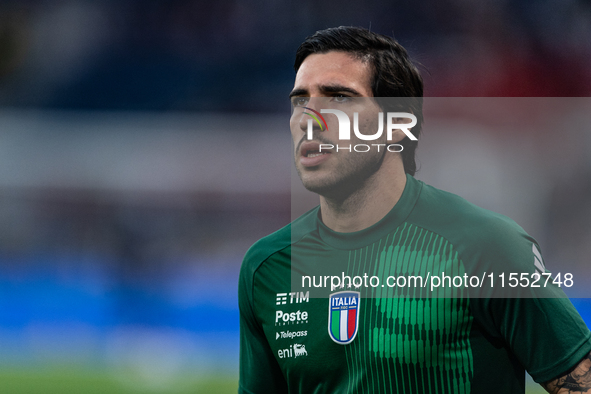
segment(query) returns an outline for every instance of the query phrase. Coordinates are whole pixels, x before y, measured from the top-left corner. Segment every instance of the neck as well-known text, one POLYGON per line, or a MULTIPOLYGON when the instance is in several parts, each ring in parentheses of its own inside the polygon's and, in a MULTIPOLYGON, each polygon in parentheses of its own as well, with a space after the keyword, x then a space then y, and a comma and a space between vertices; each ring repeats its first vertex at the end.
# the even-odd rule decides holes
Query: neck
POLYGON ((324 196, 320 196, 321 217, 324 224, 333 231, 345 233, 359 231, 372 226, 380 220, 393 208, 400 198, 406 184, 406 174, 401 166, 383 166, 358 189, 341 199, 329 198, 324 196))

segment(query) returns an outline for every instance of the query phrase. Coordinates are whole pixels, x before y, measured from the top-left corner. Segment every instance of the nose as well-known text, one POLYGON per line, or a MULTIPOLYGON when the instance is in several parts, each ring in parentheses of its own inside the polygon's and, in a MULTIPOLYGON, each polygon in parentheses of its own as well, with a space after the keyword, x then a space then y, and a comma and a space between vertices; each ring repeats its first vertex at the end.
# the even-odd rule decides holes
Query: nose
POLYGON ((320 131, 324 131, 326 127, 323 117, 320 113, 320 109, 317 104, 317 100, 311 99, 306 105, 302 107, 302 110, 299 121, 299 126, 302 132, 307 133, 307 132, 316 133, 320 131))
POLYGON ((317 114, 312 111, 308 109, 304 108, 299 121, 299 125, 302 132, 306 133, 311 131, 313 133, 317 133, 324 130, 325 128, 321 120, 317 114))

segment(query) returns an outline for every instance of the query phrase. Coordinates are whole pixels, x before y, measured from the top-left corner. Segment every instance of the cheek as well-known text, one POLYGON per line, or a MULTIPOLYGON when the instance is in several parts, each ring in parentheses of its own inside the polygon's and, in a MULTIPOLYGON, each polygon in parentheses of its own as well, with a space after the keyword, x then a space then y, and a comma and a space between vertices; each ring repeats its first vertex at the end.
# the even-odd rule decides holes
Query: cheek
MULTIPOLYGON (((379 125, 379 119, 377 114, 369 118, 359 119, 359 130, 362 134, 367 135, 374 135, 377 133, 379 125)), ((367 144, 371 144, 386 143, 386 135, 385 122, 382 128, 382 134, 379 138, 372 140, 361 140, 357 137, 353 131, 353 123, 351 126, 352 134, 352 138, 361 143, 367 144)))
POLYGON ((302 133, 299 126, 299 119, 302 115, 295 115, 290 118, 290 127, 292 138, 295 141, 302 133))

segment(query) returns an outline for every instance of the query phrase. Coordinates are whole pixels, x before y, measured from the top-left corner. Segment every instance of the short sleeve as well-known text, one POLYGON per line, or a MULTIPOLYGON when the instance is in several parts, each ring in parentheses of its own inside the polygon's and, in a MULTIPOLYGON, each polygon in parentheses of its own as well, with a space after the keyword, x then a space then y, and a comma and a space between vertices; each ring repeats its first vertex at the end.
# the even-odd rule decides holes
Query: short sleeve
POLYGON ((591 334, 587 326, 562 289, 557 284, 551 283, 558 273, 551 273, 550 280, 546 281, 549 272, 544 264, 539 245, 517 225, 506 225, 489 234, 487 246, 481 245, 482 253, 478 255, 475 262, 478 272, 493 274, 495 280, 494 287, 488 290, 488 296, 471 299, 472 311, 479 324, 490 335, 503 341, 537 383, 544 382, 559 377, 578 364, 591 350, 591 334), (530 281, 529 285, 511 288, 508 281, 511 274, 516 278, 520 279, 522 275, 530 281), (533 274, 539 274, 541 279, 532 286, 531 279, 539 277, 533 274), (500 279, 499 275, 504 275, 504 288, 500 279))
POLYGON ((254 275, 245 258, 241 271, 239 281, 240 336, 240 356, 239 393, 251 394, 266 393, 288 393, 287 384, 272 352, 262 328, 256 318, 254 309, 253 296, 254 275))

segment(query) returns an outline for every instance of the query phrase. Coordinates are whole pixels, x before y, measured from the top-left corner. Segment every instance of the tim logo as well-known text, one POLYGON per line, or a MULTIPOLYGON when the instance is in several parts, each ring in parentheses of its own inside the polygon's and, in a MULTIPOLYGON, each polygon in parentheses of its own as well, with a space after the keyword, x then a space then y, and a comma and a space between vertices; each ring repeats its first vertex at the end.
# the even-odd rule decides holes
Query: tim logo
POLYGON ((301 292, 279 293, 277 293, 276 300, 276 305, 286 305, 289 298, 289 304, 297 303, 309 302, 309 291, 305 292, 307 293, 301 292))

